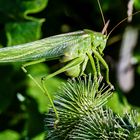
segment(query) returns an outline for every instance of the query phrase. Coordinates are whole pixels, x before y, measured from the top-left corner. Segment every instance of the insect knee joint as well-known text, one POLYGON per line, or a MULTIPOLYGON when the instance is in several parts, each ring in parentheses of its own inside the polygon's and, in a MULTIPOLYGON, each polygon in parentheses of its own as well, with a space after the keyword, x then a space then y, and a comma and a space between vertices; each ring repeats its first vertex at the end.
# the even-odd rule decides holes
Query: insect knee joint
POLYGON ((27 74, 27 71, 23 65, 21 68, 25 74, 26 72, 27 74))
POLYGON ((47 79, 46 78, 44 75, 41 79, 41 82, 43 82, 47 79))

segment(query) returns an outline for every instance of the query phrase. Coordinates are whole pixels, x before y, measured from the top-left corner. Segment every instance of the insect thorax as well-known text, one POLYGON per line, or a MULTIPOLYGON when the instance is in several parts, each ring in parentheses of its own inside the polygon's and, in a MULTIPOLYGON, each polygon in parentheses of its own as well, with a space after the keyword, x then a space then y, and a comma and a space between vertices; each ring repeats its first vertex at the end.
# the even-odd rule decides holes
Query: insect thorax
POLYGON ((61 62, 67 62, 74 59, 78 57, 86 57, 86 53, 89 52, 91 52, 91 39, 89 35, 88 34, 84 34, 83 37, 82 35, 80 40, 76 40, 76 42, 70 46, 65 49, 64 55, 61 60, 61 62))
POLYGON ((107 37, 108 36, 101 34, 103 33, 93 31, 91 30, 85 30, 85 33, 86 31, 89 35, 90 33, 91 39, 92 48, 97 50, 98 51, 103 52, 104 49, 106 45, 107 37))
POLYGON ((91 53, 92 52, 91 47, 91 38, 89 34, 85 34, 83 31, 84 34, 83 35, 78 38, 80 39, 75 40, 75 43, 70 46, 66 48, 63 58, 62 57, 61 62, 67 62, 69 63, 71 61, 77 61, 78 58, 78 61, 76 65, 70 68, 66 71, 66 74, 71 77, 76 77, 82 75, 86 67, 87 61, 88 61, 87 56, 87 52, 91 53), (79 61, 80 58, 80 63, 79 61))

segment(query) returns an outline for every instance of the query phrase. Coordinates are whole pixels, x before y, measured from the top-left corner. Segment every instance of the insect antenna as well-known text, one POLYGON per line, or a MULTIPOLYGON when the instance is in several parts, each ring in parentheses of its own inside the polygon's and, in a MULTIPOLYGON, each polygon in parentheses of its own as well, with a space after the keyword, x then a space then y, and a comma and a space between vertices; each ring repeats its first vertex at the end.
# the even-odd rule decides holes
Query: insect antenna
POLYGON ((101 14, 104 26, 103 30, 102 31, 103 35, 105 33, 107 36, 107 29, 109 22, 108 20, 106 24, 104 16, 101 6, 101 5, 99 0, 97 0, 98 4, 101 14))
POLYGON ((110 20, 108 20, 103 29, 101 33, 104 34, 105 32, 107 36, 107 30, 110 20))
POLYGON ((121 24, 128 19, 128 18, 137 14, 140 13, 140 11, 138 11, 128 16, 122 20, 115 26, 113 27, 107 36, 108 38, 112 32, 121 24))

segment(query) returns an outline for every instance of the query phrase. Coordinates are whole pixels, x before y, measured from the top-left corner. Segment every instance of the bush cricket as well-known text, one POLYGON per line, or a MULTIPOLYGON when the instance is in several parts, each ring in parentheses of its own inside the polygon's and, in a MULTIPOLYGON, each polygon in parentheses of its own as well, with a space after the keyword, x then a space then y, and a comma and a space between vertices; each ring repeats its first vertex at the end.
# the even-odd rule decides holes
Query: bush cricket
MULTIPOLYGON (((106 70, 106 74, 105 77, 106 81, 110 86, 113 90, 114 86, 110 83, 109 78, 109 69, 107 64, 103 58, 102 56, 103 54, 103 50, 105 49, 107 40, 110 34, 119 24, 123 22, 126 18, 123 20, 113 28, 109 34, 105 34, 109 23, 109 21, 105 24, 105 21, 103 17, 104 26, 105 25, 103 31, 102 29, 102 33, 89 30, 85 29, 85 30, 68 33, 53 36, 43 39, 29 43, 24 44, 11 47, 7 47, 3 48, 0 49, 0 63, 13 63, 17 62, 21 63, 22 67, 21 67, 24 72, 30 77, 43 92, 47 95, 56 115, 56 119, 59 120, 59 117, 57 111, 49 94, 45 86, 44 81, 54 76, 63 72, 66 72, 68 76, 75 77, 77 77, 83 75, 88 61, 89 60, 91 64, 94 76, 95 81, 96 80, 101 76, 100 67, 100 63, 103 65, 106 70), (46 61, 47 61, 55 59, 59 59, 61 63, 67 63, 65 66, 53 73, 42 78, 42 85, 41 85, 34 79, 32 75, 27 72, 26 67, 35 64, 46 61)), ((104 16, 103 15, 99 0, 97 0, 101 13, 102 17, 104 16)))

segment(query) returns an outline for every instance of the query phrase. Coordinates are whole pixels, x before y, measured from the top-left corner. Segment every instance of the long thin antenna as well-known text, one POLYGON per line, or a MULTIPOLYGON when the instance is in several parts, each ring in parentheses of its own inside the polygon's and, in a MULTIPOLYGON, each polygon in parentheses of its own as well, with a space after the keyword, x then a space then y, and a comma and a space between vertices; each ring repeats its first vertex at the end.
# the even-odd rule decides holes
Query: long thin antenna
MULTIPOLYGON (((110 20, 108 20, 105 25, 101 33, 103 34, 108 31, 107 30, 107 29, 109 25, 110 20)), ((106 33, 106 35, 107 35, 107 34, 106 33)))
POLYGON ((128 16, 122 20, 115 26, 113 28, 109 33, 108 36, 109 37, 112 32, 122 23, 128 19, 130 17, 139 13, 140 13, 140 11, 138 11, 128 16))
MULTIPOLYGON (((104 26, 106 25, 106 24, 103 13, 100 2, 101 1, 97 0, 98 4, 101 14, 104 26)), ((107 35, 107 30, 106 33, 107 35)))

